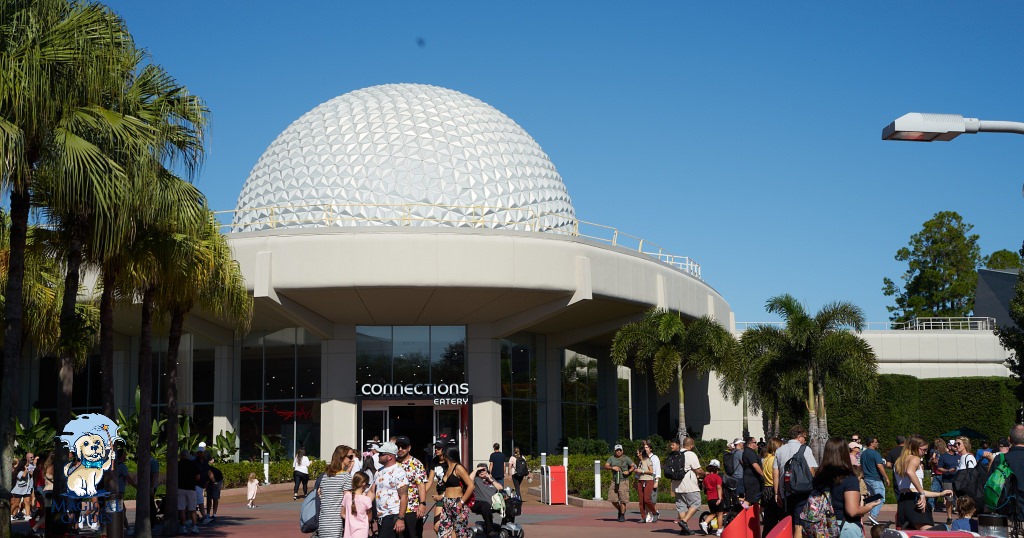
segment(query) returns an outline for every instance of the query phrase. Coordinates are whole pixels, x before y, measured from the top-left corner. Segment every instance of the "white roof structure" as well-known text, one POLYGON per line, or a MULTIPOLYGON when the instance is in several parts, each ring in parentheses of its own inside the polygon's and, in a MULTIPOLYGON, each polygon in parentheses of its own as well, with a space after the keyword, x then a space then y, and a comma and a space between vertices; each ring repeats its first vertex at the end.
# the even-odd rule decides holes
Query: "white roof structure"
POLYGON ((454 90, 419 84, 388 84, 354 91, 324 102, 295 121, 278 136, 254 166, 240 194, 232 227, 235 232, 290 228, 365 226, 426 226, 484 228, 524 231, 561 231, 575 223, 575 212, 561 177, 544 151, 519 125, 490 105, 454 90))

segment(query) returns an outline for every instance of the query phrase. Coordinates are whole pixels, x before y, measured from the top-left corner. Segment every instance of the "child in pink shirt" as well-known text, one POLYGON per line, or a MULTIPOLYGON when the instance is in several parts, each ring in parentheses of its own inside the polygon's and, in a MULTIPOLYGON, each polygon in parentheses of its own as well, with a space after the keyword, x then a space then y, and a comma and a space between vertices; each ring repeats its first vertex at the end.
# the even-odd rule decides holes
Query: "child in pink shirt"
POLYGON ((369 538, 369 520, 368 513, 372 505, 373 497, 367 493, 367 479, 364 473, 355 473, 352 477, 351 490, 344 493, 342 505, 342 511, 345 521, 345 529, 344 534, 345 538, 369 538))

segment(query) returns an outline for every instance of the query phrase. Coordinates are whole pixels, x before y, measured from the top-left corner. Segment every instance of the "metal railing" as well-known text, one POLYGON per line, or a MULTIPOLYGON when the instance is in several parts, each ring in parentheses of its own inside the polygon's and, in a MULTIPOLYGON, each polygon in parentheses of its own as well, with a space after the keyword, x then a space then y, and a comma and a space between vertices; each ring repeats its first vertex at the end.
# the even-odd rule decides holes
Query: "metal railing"
POLYGON ((639 252, 702 280, 701 265, 691 257, 674 255, 658 244, 621 231, 613 227, 577 219, 573 216, 559 213, 537 214, 534 209, 480 205, 453 205, 418 203, 390 204, 315 203, 259 207, 215 212, 224 233, 269 230, 292 227, 403 226, 428 226, 440 224, 447 226, 481 229, 504 229, 541 232, 584 238, 639 252))
MULTIPOLYGON (((977 331, 992 331, 996 326, 996 318, 986 317, 926 317, 922 318, 915 318, 907 322, 865 322, 864 330, 880 331, 917 330, 954 330, 977 331)), ((752 327, 761 325, 768 326, 784 327, 786 323, 779 321, 771 322, 735 322, 736 332, 742 332, 752 327)))

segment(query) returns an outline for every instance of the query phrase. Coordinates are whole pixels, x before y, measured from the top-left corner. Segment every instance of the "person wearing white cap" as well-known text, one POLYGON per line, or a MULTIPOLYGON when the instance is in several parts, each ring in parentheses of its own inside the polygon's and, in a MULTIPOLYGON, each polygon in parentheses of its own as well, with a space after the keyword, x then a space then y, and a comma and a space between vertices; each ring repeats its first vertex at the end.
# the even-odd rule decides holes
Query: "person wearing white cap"
POLYGON ((378 531, 379 538, 394 538, 404 533, 405 529, 404 515, 407 511, 409 482, 405 472, 397 461, 398 448, 395 443, 389 441, 382 444, 378 450, 378 455, 383 467, 374 477, 375 493, 379 526, 378 531))
POLYGON ((629 476, 636 468, 635 464, 629 457, 624 455, 622 444, 616 444, 613 449, 613 456, 608 459, 604 465, 604 469, 612 472, 612 478, 608 492, 608 500, 617 508, 617 521, 624 522, 626 509, 629 498, 629 476))

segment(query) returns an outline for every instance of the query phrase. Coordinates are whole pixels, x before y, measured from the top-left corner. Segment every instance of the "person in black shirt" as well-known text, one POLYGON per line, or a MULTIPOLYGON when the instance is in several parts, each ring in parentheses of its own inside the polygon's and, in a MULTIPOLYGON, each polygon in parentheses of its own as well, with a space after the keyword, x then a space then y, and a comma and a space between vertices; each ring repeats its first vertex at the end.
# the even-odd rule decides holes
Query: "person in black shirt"
POLYGON ((493 451, 489 458, 488 471, 491 477, 498 482, 503 482, 505 477, 505 458, 503 454, 500 450, 500 445, 497 443, 493 443, 493 451))
MULTIPOLYGON (((1009 441, 1012 445, 1004 456, 1007 463, 1016 477, 1024 477, 1024 425, 1018 424, 1011 429, 1009 436, 1009 441)), ((1024 480, 1016 479, 1016 485, 1017 489, 1016 494, 1017 499, 1024 499, 1024 480)), ((1024 502, 1017 502, 1017 513, 1014 518, 1018 521, 1024 521, 1024 502)))
POLYGON ((195 490, 198 478, 198 472, 196 464, 187 448, 180 451, 178 466, 178 488, 177 505, 180 525, 179 534, 191 533, 197 535, 199 534, 195 519, 196 499, 195 490))
POLYGON ((823 452, 822 461, 813 478, 813 496, 828 490, 836 519, 842 522, 840 537, 863 537, 863 530, 860 519, 883 501, 877 500, 862 506, 861 501, 859 481, 854 471, 845 439, 838 437, 833 437, 827 441, 823 452))
MULTIPOLYGON (((896 461, 902 453, 906 440, 905 436, 899 435, 896 437, 897 445, 886 454, 885 461, 886 468, 893 469, 896 461)), ((893 470, 893 484, 896 484, 895 471, 893 470)))
POLYGON ((763 477, 762 461, 756 450, 757 444, 756 438, 748 437, 740 460, 743 468, 743 476, 745 499, 749 504, 759 503, 761 499, 764 484, 763 477))

